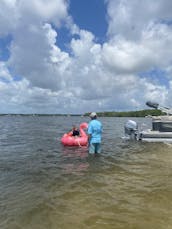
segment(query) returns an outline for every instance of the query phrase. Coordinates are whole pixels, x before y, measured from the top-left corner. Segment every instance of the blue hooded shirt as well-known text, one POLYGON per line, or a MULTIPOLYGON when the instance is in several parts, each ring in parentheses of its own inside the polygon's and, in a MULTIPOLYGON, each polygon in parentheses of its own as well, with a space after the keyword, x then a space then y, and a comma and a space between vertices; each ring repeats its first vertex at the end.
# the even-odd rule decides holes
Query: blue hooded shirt
POLYGON ((88 134, 92 135, 91 136, 90 143, 101 143, 102 126, 101 122, 95 119, 91 121, 90 122, 88 128, 88 134))

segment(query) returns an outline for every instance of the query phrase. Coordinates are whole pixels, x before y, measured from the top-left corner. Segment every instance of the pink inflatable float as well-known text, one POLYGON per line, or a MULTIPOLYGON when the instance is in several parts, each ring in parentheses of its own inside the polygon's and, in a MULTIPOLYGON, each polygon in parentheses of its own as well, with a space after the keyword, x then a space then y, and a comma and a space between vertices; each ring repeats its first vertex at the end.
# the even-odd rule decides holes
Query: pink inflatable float
POLYGON ((88 137, 84 130, 84 129, 88 128, 88 124, 86 123, 81 123, 80 126, 80 136, 76 137, 77 136, 72 136, 72 132, 68 133, 68 134, 66 133, 62 136, 61 141, 61 143, 65 146, 86 146, 88 142, 88 137))

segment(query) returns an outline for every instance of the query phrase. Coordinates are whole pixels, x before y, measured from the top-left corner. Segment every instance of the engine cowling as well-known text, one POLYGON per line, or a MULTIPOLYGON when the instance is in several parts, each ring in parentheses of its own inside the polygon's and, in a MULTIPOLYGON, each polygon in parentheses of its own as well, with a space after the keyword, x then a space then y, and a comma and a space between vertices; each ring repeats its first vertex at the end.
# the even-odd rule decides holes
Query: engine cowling
POLYGON ((128 120, 125 124, 124 128, 125 134, 125 136, 129 138, 130 139, 136 140, 138 131, 138 126, 137 122, 136 122, 132 120, 128 120))

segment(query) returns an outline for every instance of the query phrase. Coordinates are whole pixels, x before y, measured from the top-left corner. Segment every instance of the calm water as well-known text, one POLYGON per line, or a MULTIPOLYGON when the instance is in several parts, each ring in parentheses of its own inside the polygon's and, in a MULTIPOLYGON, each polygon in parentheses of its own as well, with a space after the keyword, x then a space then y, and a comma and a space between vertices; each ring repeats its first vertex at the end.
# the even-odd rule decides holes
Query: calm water
MULTIPOLYGON (((64 132, 68 131, 73 124, 78 124, 90 120, 86 118, 68 117, 0 117, 0 229, 85 229, 89 228, 98 229, 145 229, 172 229, 172 146, 170 145, 159 143, 124 142, 121 138, 123 134, 123 126, 126 120, 122 118, 101 118, 104 128, 102 148, 102 155, 97 157, 89 156, 86 148, 71 148, 63 147, 60 143, 60 138, 64 132)), ((150 120, 146 119, 138 119, 139 122, 144 122, 150 125, 150 120)))

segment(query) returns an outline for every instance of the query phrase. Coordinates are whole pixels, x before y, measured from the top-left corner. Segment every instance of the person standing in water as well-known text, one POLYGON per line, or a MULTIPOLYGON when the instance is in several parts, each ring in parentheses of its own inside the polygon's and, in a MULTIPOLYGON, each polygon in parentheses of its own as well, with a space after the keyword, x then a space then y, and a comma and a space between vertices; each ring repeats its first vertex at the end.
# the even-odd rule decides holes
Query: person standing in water
POLYGON ((89 152, 90 154, 94 154, 97 153, 97 154, 101 153, 101 144, 102 130, 102 126, 101 122, 97 120, 97 114, 94 112, 93 111, 90 115, 91 120, 88 126, 88 138, 89 148, 89 152))

